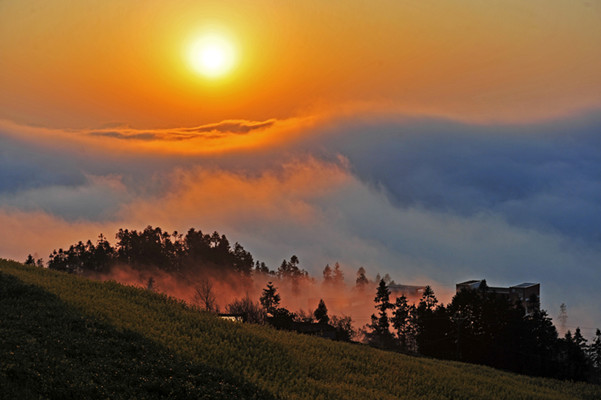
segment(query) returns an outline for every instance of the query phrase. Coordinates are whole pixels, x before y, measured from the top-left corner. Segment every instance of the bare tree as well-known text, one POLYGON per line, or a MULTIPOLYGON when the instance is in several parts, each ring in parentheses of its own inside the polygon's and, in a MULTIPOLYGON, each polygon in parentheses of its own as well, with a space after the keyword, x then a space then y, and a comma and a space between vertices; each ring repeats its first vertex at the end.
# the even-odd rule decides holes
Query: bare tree
POLYGON ((253 301, 247 293, 244 298, 239 300, 237 299, 226 307, 227 312, 234 314, 242 314, 245 322, 260 324, 263 324, 265 321, 266 314, 260 303, 253 301))
POLYGON ((215 295, 213 291, 213 286, 212 282, 208 279, 205 278, 200 281, 198 286, 195 289, 194 301, 203 309, 210 312, 218 312, 218 308, 216 303, 216 299, 215 295))

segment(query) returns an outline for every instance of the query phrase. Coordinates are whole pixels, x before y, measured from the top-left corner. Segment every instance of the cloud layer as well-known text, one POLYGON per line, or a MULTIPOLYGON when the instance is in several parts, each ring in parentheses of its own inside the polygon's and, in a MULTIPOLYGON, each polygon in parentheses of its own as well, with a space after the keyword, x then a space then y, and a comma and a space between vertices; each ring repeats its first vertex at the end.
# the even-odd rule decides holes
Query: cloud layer
POLYGON ((81 132, 88 135, 126 140, 153 141, 180 141, 198 139, 198 138, 205 139, 221 138, 225 136, 234 135, 246 134, 252 131, 271 127, 276 121, 272 119, 265 121, 230 120, 188 128, 152 130, 142 130, 126 127, 119 129, 105 129, 86 131, 81 132))
MULTIPOLYGON (((601 223, 601 117, 594 115, 531 125, 479 125, 434 118, 412 118, 395 115, 364 114, 306 121, 227 122, 189 129, 192 134, 216 134, 228 137, 243 134, 250 145, 254 139, 269 145, 209 153, 202 151, 156 150, 172 139, 160 136, 169 130, 148 133, 152 148, 123 147, 123 136, 139 134, 128 128, 109 128, 120 135, 105 135, 101 146, 90 146, 90 132, 54 132, 4 125, 0 134, 0 225, 0 256, 22 259, 33 251, 45 258, 52 248, 64 247, 80 239, 95 238, 101 231, 110 237, 119 227, 142 228, 149 224, 181 232, 191 227, 224 233, 273 267, 292 254, 298 254, 303 267, 318 275, 326 263, 340 262, 349 274, 364 265, 370 275, 389 273, 398 283, 432 283, 446 302, 458 281, 485 277, 492 285, 507 285, 530 281, 542 282, 543 305, 555 317, 560 303, 566 302, 572 323, 592 328, 601 322, 601 296, 595 288, 601 277, 598 265, 601 253, 598 227, 601 223)), ((201 147, 206 137, 194 143, 201 147)))

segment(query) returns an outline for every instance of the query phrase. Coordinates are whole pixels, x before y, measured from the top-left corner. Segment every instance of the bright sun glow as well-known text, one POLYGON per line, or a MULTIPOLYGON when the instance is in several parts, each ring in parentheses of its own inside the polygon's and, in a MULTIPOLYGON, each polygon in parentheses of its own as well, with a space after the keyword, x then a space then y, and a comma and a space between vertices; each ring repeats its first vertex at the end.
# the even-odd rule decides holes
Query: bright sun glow
POLYGON ((215 78, 223 76, 230 72, 234 66, 236 61, 236 53, 234 45, 226 37, 215 34, 210 34, 202 37, 193 42, 189 50, 189 61, 192 68, 197 72, 209 78, 215 78))

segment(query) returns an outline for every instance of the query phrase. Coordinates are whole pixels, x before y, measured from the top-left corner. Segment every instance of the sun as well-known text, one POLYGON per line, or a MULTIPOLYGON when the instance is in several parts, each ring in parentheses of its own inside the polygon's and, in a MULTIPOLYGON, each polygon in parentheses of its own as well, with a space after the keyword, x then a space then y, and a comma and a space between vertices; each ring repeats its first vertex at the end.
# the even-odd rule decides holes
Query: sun
POLYGON ((188 60, 190 65, 194 71, 208 78, 212 79, 222 77, 228 74, 235 66, 237 59, 236 49, 232 41, 223 35, 214 33, 206 34, 198 38, 191 43, 188 53, 188 60))

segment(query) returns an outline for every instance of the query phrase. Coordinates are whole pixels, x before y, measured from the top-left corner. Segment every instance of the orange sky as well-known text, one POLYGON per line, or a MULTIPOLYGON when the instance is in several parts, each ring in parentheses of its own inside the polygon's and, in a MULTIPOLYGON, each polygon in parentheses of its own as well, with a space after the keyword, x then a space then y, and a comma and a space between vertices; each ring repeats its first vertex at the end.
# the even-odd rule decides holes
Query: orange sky
POLYGON ((202 2, 66 1, 36 1, 0 2, 0 118, 22 123, 64 128, 95 128, 114 121, 142 128, 159 128, 199 125, 229 119, 265 120, 319 113, 342 106, 386 108, 451 116, 471 120, 512 121, 554 117, 601 106, 601 4, 597 2, 561 1, 438 1, 420 2, 392 1, 303 1, 202 2), (239 65, 225 80, 210 81, 193 73, 185 58, 186 46, 205 29, 219 29, 232 37, 239 51, 239 65))

